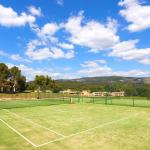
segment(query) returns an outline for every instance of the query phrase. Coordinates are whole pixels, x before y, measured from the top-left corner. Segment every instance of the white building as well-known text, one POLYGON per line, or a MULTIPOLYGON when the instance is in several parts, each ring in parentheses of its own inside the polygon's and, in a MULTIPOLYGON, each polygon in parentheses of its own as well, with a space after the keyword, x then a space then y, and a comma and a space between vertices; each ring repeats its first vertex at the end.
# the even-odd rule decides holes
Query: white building
POLYGON ((98 96, 102 97, 107 96, 108 92, 94 92, 93 91, 92 96, 98 96))
POLYGON ((116 96, 117 97, 118 96, 123 97, 121 96, 125 96, 125 92, 123 91, 119 92, 111 92, 110 95, 112 96, 116 96))
POLYGON ((67 89, 67 90, 60 91, 60 93, 65 94, 78 94, 78 91, 72 91, 71 89, 67 89))

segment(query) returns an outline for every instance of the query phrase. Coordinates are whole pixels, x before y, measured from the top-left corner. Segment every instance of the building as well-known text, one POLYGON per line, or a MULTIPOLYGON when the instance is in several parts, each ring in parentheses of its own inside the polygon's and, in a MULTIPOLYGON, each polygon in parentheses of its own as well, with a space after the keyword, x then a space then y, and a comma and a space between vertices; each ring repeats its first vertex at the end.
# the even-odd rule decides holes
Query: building
POLYGON ((65 94, 69 94, 71 91, 71 89, 67 89, 67 90, 60 91, 60 93, 65 94))
POLYGON ((93 91, 92 96, 98 96, 102 97, 107 96, 108 92, 94 92, 93 91))
POLYGON ((125 92, 123 91, 119 92, 112 92, 111 91, 110 96, 114 96, 119 97, 117 96, 121 97, 125 96, 125 92))
POLYGON ((72 91, 71 89, 67 89, 67 90, 60 91, 61 94, 72 94, 73 95, 78 94, 78 91, 72 91))
POLYGON ((97 96, 101 97, 110 96, 117 97, 121 97, 125 96, 125 92, 123 91, 119 92, 94 92, 93 91, 92 96, 97 96))
POLYGON ((82 96, 91 96, 92 95, 90 91, 91 90, 84 90, 79 94, 82 96))

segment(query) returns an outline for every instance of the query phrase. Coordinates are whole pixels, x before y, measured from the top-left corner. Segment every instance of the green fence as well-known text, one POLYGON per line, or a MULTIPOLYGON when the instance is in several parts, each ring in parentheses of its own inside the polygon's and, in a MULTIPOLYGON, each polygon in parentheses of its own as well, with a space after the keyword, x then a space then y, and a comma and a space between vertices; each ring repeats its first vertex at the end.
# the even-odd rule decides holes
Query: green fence
POLYGON ((57 105, 66 104, 70 104, 70 99, 69 97, 65 97, 63 98, 54 98, 44 99, 28 100, 18 100, 4 101, 0 101, 0 109, 5 109, 20 108, 29 107, 44 106, 57 105))
POLYGON ((111 97, 105 96, 107 97, 72 97, 72 103, 88 103, 99 104, 114 105, 130 106, 137 107, 146 107, 150 108, 150 100, 145 97, 111 97))
POLYGON ((65 94, 51 93, 42 92, 38 93, 39 92, 35 92, 31 93, 23 93, 9 94, 1 94, 0 92, 0 101, 9 100, 26 100, 41 99, 53 98, 62 97, 69 97, 69 95, 65 94))
MULTIPOLYGON (((51 93, 45 93, 39 92, 41 93, 26 93, 8 94, 0 94, 0 101, 12 101, 16 100, 20 101, 25 100, 23 101, 33 100, 31 101, 38 100, 42 100, 40 104, 43 103, 43 100, 55 100, 57 99, 59 103, 59 100, 61 100, 61 102, 67 98, 67 103, 89 103, 98 104, 115 105, 131 106, 136 107, 146 107, 150 108, 150 99, 149 99, 145 97, 108 97, 110 96, 102 97, 85 97, 78 95, 69 95, 65 94, 51 93)), ((45 101, 46 103, 44 104, 50 103, 50 101, 47 102, 45 101)), ((54 101, 55 104, 56 101, 54 101)), ((37 104, 36 102, 35 104, 37 104)), ((30 105, 29 103, 28 105, 30 105)), ((34 105, 34 102, 33 103, 34 105)))

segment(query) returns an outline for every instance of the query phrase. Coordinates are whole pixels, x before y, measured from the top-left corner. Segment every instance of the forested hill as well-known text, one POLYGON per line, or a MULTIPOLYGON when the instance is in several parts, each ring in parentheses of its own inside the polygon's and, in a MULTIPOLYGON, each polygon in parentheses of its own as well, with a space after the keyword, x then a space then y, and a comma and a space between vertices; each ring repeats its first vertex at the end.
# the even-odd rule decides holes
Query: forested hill
POLYGON ((56 82, 61 88, 62 89, 67 89, 69 88, 75 90, 83 90, 100 91, 125 91, 127 95, 132 95, 149 96, 150 94, 150 78, 145 78, 127 77, 114 76, 111 76, 107 77, 89 77, 77 79, 65 80, 57 80, 56 82))
POLYGON ((118 82, 123 83, 133 83, 137 84, 135 83, 140 84, 138 83, 143 84, 150 84, 150 77, 144 77, 140 78, 134 77, 129 77, 113 76, 104 76, 102 77, 87 77, 76 79, 72 79, 64 80, 66 79, 62 80, 64 79, 60 80, 57 80, 57 81, 62 83, 69 82, 74 82, 89 83, 114 83, 118 82))

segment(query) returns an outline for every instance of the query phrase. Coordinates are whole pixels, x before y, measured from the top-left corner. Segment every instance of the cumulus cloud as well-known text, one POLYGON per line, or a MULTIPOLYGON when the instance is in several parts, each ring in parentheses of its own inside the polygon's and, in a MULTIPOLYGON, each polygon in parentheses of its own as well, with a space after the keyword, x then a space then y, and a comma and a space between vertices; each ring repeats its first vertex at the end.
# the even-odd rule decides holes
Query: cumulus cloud
POLYGON ((18 54, 13 54, 9 56, 10 55, 8 55, 10 59, 15 61, 22 62, 26 62, 30 63, 31 61, 32 60, 26 59, 22 57, 18 54))
POLYGON ((19 14, 10 7, 6 7, 2 5, 0 5, 0 25, 3 26, 9 27, 14 26, 14 27, 17 26, 23 26, 28 23, 29 24, 30 24, 34 23, 36 19, 33 15, 25 13, 26 12, 23 12, 19 14))
POLYGON ((122 58, 124 60, 136 60, 141 63, 144 64, 149 64, 148 62, 150 58, 150 48, 141 49, 136 47, 136 44, 140 41, 138 40, 131 40, 127 41, 124 41, 117 44, 113 47, 111 53, 110 51, 109 56, 112 56, 122 58))
POLYGON ((18 54, 14 54, 9 57, 13 60, 16 60, 17 61, 22 59, 22 57, 18 54))
POLYGON ((100 76, 109 75, 112 71, 112 69, 107 66, 102 64, 96 60, 92 61, 87 61, 80 65, 84 68, 80 70, 79 71, 78 73, 82 76, 87 76, 89 77, 92 76, 90 77, 95 76, 100 76))
POLYGON ((90 21, 86 21, 84 20, 83 11, 82 11, 77 15, 79 16, 71 16, 64 25, 64 27, 66 30, 66 31, 70 33, 69 41, 80 46, 83 46, 91 49, 92 52, 96 52, 96 51, 108 49, 110 48, 119 41, 119 36, 116 35, 117 29, 117 21, 109 18, 106 24, 103 24, 97 21, 92 20, 90 21))
POLYGON ((56 23, 48 23, 44 25, 41 30, 41 34, 44 35, 53 35, 58 31, 59 27, 56 23))
POLYGON ((142 64, 146 65, 150 65, 150 58, 143 58, 145 59, 141 59, 139 62, 142 64))
POLYGON ((144 5, 144 6, 140 4, 139 0, 123 0, 119 2, 119 6, 121 6, 125 8, 123 9, 118 13, 122 14, 120 15, 126 19, 126 21, 130 23, 127 28, 129 31, 134 32, 144 30, 150 28, 150 6, 148 6, 144 5))
POLYGON ((92 68, 100 66, 102 64, 106 64, 106 61, 104 60, 95 60, 93 61, 86 61, 82 64, 80 65, 83 67, 87 68, 91 67, 92 68))
POLYGON ((61 58, 70 59, 74 57, 74 49, 73 51, 74 46, 72 44, 64 43, 60 43, 58 39, 55 34, 56 34, 57 31, 61 29, 61 27, 59 24, 52 22, 51 23, 47 23, 42 27, 40 28, 38 25, 34 24, 31 25, 31 29, 34 31, 35 31, 37 38, 33 40, 30 41, 27 45, 26 54, 30 59, 37 60, 54 59, 59 59, 61 58))
POLYGON ((101 76, 128 76, 126 77, 130 76, 132 77, 145 76, 149 75, 150 72, 141 70, 138 70, 134 69, 136 70, 120 71, 116 71, 111 68, 108 66, 106 65, 108 64, 103 64, 96 60, 93 61, 87 61, 80 65, 83 66, 81 67, 83 68, 78 71, 78 75, 81 77, 85 77, 86 75, 86 77, 101 76))
POLYGON ((28 81, 29 81, 33 80, 36 75, 46 75, 50 76, 54 79, 70 79, 78 77, 77 75, 73 73, 74 74, 66 73, 66 71, 70 70, 70 68, 66 67, 68 68, 64 68, 65 72, 60 72, 56 71, 52 69, 51 70, 43 67, 44 68, 33 68, 23 64, 15 65, 16 64, 7 63, 7 66, 10 68, 14 66, 20 67, 18 68, 22 71, 23 75, 25 75, 26 76, 28 81))
POLYGON ((11 55, 7 53, 2 50, 0 50, 0 55, 1 57, 5 57, 14 61, 23 62, 28 62, 28 63, 32 61, 27 59, 26 59, 22 57, 18 54, 11 54, 11 55))
POLYGON ((18 68, 22 71, 23 75, 25 75, 26 76, 28 81, 33 80, 36 75, 46 75, 50 76, 55 79, 55 78, 59 78, 60 74, 59 72, 51 71, 46 69, 38 68, 34 68, 24 65, 25 64, 16 65, 9 63, 7 63, 8 67, 10 68, 14 66, 20 67, 18 68))
POLYGON ((59 43, 58 46, 64 49, 74 49, 74 45, 73 44, 63 43, 59 43))
POLYGON ((42 16, 42 12, 40 7, 36 8, 35 6, 29 6, 28 9, 30 13, 34 16, 42 16))
POLYGON ((73 57, 74 57, 74 51, 72 50, 68 50, 65 52, 61 49, 56 47, 52 47, 48 46, 46 42, 44 41, 37 40, 33 40, 29 42, 27 46, 27 49, 26 54, 30 59, 37 60, 42 60, 50 58, 56 59, 60 58, 64 58, 69 59, 73 57), (41 47, 43 48, 40 48, 41 47))

